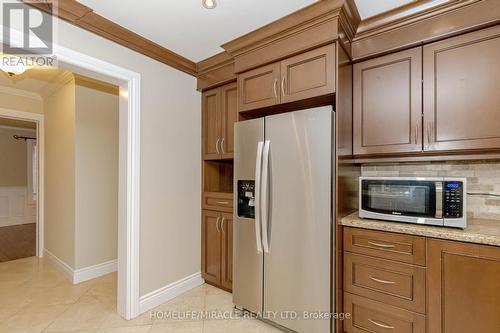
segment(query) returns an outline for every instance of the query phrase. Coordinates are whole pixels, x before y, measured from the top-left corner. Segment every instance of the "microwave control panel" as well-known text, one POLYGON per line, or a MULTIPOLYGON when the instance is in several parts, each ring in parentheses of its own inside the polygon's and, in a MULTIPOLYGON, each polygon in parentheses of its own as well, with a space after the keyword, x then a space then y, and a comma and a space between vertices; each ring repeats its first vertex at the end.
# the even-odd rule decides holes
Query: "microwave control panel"
POLYGON ((444 186, 443 193, 444 191, 443 206, 443 212, 444 218, 463 218, 463 195, 464 197, 463 188, 463 183, 455 181, 449 181, 444 182, 444 186))

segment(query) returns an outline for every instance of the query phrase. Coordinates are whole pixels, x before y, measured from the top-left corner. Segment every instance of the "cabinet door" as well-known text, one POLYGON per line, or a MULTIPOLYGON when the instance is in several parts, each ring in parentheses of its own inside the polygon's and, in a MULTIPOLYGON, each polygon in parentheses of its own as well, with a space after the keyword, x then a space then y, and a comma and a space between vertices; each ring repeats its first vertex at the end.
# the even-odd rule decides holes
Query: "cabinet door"
POLYGON ((222 158, 227 159, 233 158, 234 148, 234 123, 238 121, 238 111, 237 86, 236 82, 221 87, 222 109, 222 131, 221 148, 222 158))
POLYGON ((423 49, 419 47, 366 61, 354 65, 353 81, 353 133, 354 155, 367 154, 390 153, 413 152, 422 150, 422 133, 421 129, 422 117, 422 84, 421 80, 422 60, 421 53, 423 49))
POLYGON ((495 333, 499 331, 500 325, 500 247, 486 246, 456 242, 435 240, 429 240, 428 275, 428 287, 427 291, 428 305, 428 333, 445 333, 468 332, 495 333))
POLYGON ((207 91, 202 94, 202 135, 203 157, 205 159, 216 159, 220 158, 220 143, 221 121, 220 102, 221 104, 220 95, 220 89, 217 88, 207 91))
POLYGON ((221 217, 219 212, 203 210, 202 214, 202 275, 205 280, 214 284, 220 284, 221 280, 221 234, 220 225, 221 217))
POLYGON ((425 150, 487 149, 500 148, 500 95, 498 91, 500 84, 500 26, 471 33, 424 46, 424 105, 425 137, 425 150))
POLYGON ((291 102, 318 96, 329 94, 333 94, 335 90, 335 45, 331 44, 281 61, 281 80, 280 84, 281 96, 281 103, 291 102))
POLYGON ((239 112, 270 106, 275 105, 280 103, 279 85, 280 73, 280 62, 268 65, 238 75, 238 90, 239 112))
POLYGON ((222 243, 222 286, 230 290, 232 289, 232 281, 233 259, 233 218, 232 214, 224 213, 222 215, 222 234, 223 232, 222 243))

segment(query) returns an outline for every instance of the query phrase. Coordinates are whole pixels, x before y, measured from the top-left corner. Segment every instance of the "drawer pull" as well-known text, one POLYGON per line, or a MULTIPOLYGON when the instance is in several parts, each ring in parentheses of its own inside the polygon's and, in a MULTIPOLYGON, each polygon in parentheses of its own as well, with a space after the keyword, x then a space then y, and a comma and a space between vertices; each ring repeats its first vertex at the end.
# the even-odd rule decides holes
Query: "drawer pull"
POLYGON ((215 203, 220 204, 229 204, 229 202, 225 201, 218 201, 215 203))
POLYGON ((370 279, 376 282, 384 284, 395 284, 395 282, 393 281, 384 280, 380 279, 370 276, 369 277, 370 279))
POLYGON ((376 243, 371 241, 368 241, 369 244, 377 247, 384 248, 395 248, 395 245, 385 244, 376 243))
POLYGON ((377 326, 382 328, 389 329, 394 329, 394 326, 391 326, 384 323, 378 322, 374 320, 368 318, 368 321, 377 326))

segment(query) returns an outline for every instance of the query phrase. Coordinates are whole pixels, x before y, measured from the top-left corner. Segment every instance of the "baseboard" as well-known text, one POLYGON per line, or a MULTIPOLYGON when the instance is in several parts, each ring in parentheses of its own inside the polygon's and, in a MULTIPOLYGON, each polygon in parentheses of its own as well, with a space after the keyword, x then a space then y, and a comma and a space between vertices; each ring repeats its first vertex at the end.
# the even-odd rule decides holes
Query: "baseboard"
POLYGON ((73 283, 76 284, 89 280, 117 271, 117 259, 95 265, 86 267, 81 269, 74 270, 73 275, 73 283))
POLYGON ((50 260, 64 271, 73 284, 76 284, 99 277, 113 272, 117 271, 117 260, 113 260, 99 264, 91 266, 86 267, 81 269, 73 269, 73 268, 46 249, 44 249, 43 254, 46 258, 50 260))
POLYGON ((147 294, 140 297, 139 300, 139 315, 176 297, 183 293, 184 293, 203 284, 204 282, 200 272, 198 272, 160 288, 147 294))
POLYGON ((73 268, 63 261, 56 256, 51 252, 45 248, 43 250, 43 256, 51 261, 57 266, 63 270, 71 281, 73 281, 73 272, 74 272, 73 268))

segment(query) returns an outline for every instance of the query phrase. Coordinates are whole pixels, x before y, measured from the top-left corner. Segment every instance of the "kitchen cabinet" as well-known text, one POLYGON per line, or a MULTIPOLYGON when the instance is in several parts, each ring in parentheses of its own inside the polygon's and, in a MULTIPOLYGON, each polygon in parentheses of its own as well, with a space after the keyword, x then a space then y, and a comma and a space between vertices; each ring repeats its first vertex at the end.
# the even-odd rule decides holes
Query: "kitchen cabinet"
POLYGON ((238 86, 239 112, 247 111, 306 99, 329 94, 333 94, 335 90, 335 45, 331 44, 326 46, 288 58, 279 62, 257 68, 238 75, 238 86))
POLYGON ((424 68, 424 117, 425 143, 424 150, 433 151, 464 149, 487 149, 500 148, 500 95, 497 90, 500 85, 500 25, 490 28, 451 38, 424 46, 423 50, 424 68))
POLYGON ((422 118, 422 72, 422 47, 418 47, 355 64, 353 68, 353 127, 354 132, 353 141, 355 155, 368 154, 413 152, 422 150, 422 132, 421 128, 422 118))
POLYGON ((220 87, 203 92, 202 97, 202 137, 203 157, 205 160, 230 159, 233 157, 233 130, 234 124, 238 119, 238 111, 236 83, 231 83, 220 87))
POLYGON ((207 210, 203 210, 202 213, 202 269, 202 276, 207 282, 227 290, 231 290, 232 286, 232 281, 233 233, 233 219, 232 214, 228 213, 207 210))
POLYGON ((428 305, 428 333, 445 333, 468 332, 494 333, 499 331, 500 325, 500 249, 497 247, 438 240, 429 240, 428 245, 429 252, 428 265, 428 287, 427 291, 428 305))

